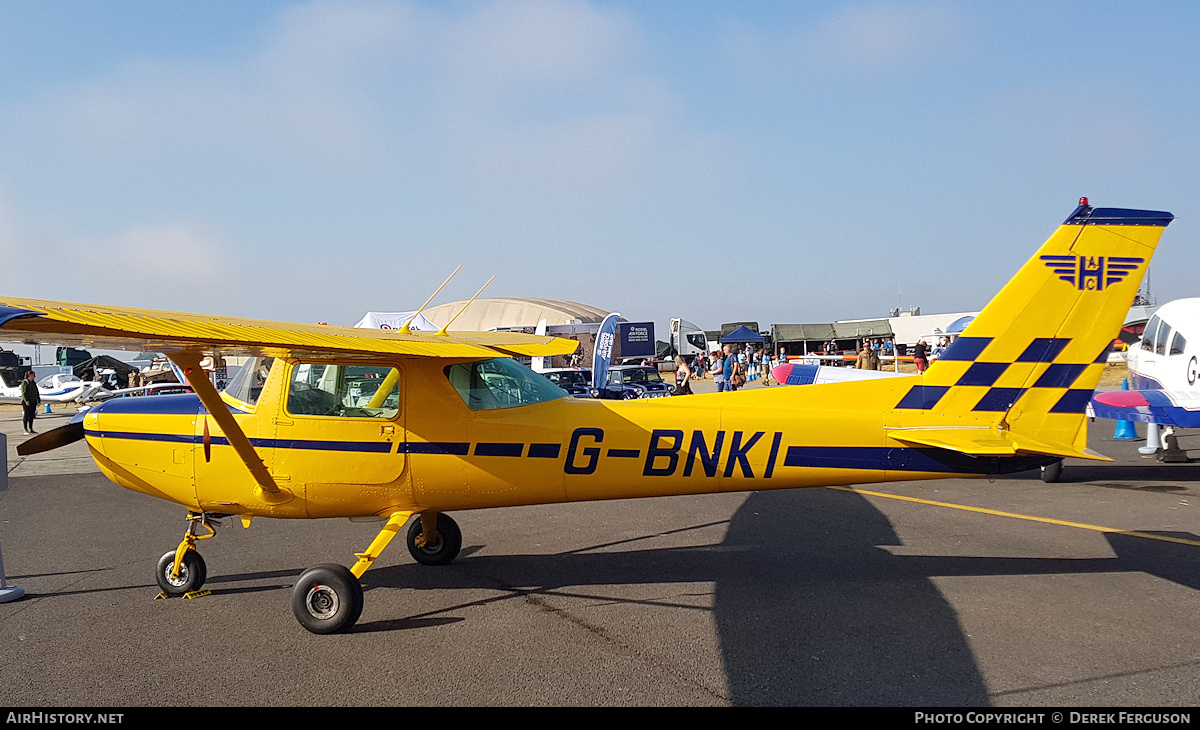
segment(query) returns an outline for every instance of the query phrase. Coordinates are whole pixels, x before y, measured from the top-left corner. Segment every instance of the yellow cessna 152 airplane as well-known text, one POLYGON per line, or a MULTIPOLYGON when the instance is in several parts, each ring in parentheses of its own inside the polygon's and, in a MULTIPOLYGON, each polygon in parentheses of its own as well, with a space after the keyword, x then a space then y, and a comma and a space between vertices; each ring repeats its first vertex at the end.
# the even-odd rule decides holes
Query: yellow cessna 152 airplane
POLYGON ((364 604, 360 578, 406 522, 409 551, 423 565, 449 564, 461 548, 461 533, 447 511, 590 500, 868 483, 1006 473, 1040 467, 1063 457, 1105 458, 1086 449, 1085 408, 1159 238, 1173 216, 1164 212, 1089 207, 1085 199, 938 361, 920 376, 663 399, 624 401, 573 399, 511 358, 571 353, 576 342, 508 333, 378 331, 0 297, 0 339, 165 352, 189 377, 196 394, 110 400, 79 415, 70 424, 24 443, 18 452, 29 454, 84 438, 101 470, 118 485, 184 505, 189 523, 182 542, 158 561, 155 580, 169 596, 196 592, 207 577, 196 543, 215 534, 211 521, 223 516, 292 518, 373 517, 387 522, 351 568, 325 564, 303 571, 292 590, 292 610, 304 628, 317 633, 343 632, 355 623, 364 604), (223 393, 218 393, 202 371, 205 358, 219 354, 254 357, 223 393))

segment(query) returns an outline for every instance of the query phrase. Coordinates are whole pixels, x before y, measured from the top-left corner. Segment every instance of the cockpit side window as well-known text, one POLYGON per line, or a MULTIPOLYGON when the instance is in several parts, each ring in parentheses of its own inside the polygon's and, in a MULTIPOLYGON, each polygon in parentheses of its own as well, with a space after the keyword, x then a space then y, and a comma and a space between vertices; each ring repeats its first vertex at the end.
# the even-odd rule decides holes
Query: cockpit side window
POLYGON ((349 418, 394 419, 399 413, 399 373, 396 368, 380 365, 348 365, 321 363, 299 363, 291 369, 285 410, 292 415, 349 418))

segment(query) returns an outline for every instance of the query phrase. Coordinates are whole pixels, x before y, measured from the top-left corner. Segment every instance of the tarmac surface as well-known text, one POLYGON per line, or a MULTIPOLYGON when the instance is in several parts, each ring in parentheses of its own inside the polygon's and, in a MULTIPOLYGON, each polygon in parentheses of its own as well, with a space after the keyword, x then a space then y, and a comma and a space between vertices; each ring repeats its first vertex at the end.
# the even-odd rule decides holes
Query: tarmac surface
MULTIPOLYGON (((300 571, 317 563, 350 561, 374 536, 378 523, 256 520, 249 530, 231 526, 201 544, 213 594, 197 599, 155 600, 154 562, 178 543, 185 526, 182 508, 121 489, 99 476, 82 443, 23 461, 14 454, 21 437, 18 410, 0 410, 0 430, 9 436, 10 491, 0 497, 0 536, 9 581, 26 589, 27 598, 0 606, 0 704, 15 706, 404 705, 594 705, 1195 706, 1200 698, 1200 463, 1170 465, 1137 455, 1138 442, 1112 441, 1113 422, 1093 423, 1091 447, 1117 459, 1116 463, 1069 462, 1061 484, 1044 484, 1035 472, 995 480, 957 480, 623 501, 455 513, 464 534, 464 553, 449 567, 417 565, 398 540, 364 577, 366 608, 353 634, 315 637, 290 615, 290 588, 300 571)), ((70 410, 57 405, 58 414, 38 417, 38 431, 66 423, 70 410)))

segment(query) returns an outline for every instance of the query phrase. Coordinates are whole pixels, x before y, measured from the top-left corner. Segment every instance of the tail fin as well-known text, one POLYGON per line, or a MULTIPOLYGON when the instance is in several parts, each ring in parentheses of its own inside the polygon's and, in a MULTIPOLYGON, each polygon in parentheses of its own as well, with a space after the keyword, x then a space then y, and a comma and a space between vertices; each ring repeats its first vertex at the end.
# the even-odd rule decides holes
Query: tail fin
MULTIPOLYGON (((1024 450, 1063 455, 1081 455, 1086 448, 1085 410, 1106 362, 1108 349, 1124 321, 1161 234, 1174 217, 1167 212, 1091 207, 1081 198, 1080 205, 991 302, 896 407, 925 410, 926 424, 949 424, 944 417, 988 423, 1007 433, 1004 441, 1022 441, 1030 446, 1024 450)), ((970 447, 955 448, 971 454, 970 447)))

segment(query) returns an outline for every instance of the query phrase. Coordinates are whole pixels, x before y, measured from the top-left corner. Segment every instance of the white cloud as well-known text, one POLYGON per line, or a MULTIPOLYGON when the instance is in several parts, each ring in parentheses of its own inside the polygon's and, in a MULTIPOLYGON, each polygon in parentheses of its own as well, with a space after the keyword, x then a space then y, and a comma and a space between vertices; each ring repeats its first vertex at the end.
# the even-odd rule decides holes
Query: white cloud
POLYGON ((683 121, 679 95, 665 80, 646 70, 643 32, 620 10, 580 1, 509 0, 480 4, 424 5, 371 2, 315 2, 286 8, 255 48, 211 59, 150 58, 101 71, 89 81, 48 89, 0 122, 0 155, 8 149, 39 190, 40 237, 63 245, 50 228, 78 232, 79 250, 104 250, 123 266, 104 265, 77 288, 99 301, 126 301, 129 290, 153 291, 166 307, 215 296, 251 315, 275 306, 274 316, 334 320, 330 309, 368 298, 368 292, 333 286, 304 295, 291 311, 284 302, 297 296, 287 281, 328 281, 328 264, 350 247, 358 260, 396 261, 394 287, 377 291, 364 308, 408 307, 396 292, 428 287, 427 268, 439 276, 462 260, 511 263, 516 287, 526 287, 528 251, 570 244, 586 248, 690 225, 701 238, 712 233, 703 222, 736 178, 730 139, 719 132, 692 132, 683 121), (248 258, 271 256, 272 264, 245 276, 218 276, 205 264, 236 248, 248 258), (134 252, 157 239, 176 252, 203 251, 203 256, 166 261, 142 260, 134 252), (409 265, 419 249, 423 267, 409 265))
POLYGON ((90 161, 153 164, 166 160, 229 158, 228 170, 260 165, 264 158, 293 165, 336 169, 362 162, 377 143, 362 79, 414 36, 412 19, 404 6, 374 3, 317 3, 287 9, 265 45, 247 58, 213 62, 146 60, 118 68, 86 84, 53 90, 21 114, 18 129, 29 137, 52 138, 54 145, 90 161))
POLYGON ((938 0, 901 3, 847 3, 827 14, 804 24, 779 30, 745 26, 728 28, 725 35, 726 52, 733 65, 747 77, 760 81, 828 80, 831 76, 863 79, 894 77, 926 64, 950 58, 961 52, 966 42, 968 27, 962 13, 955 4, 938 0))
POLYGON ((241 267, 239 257, 229 252, 220 237, 204 231, 201 226, 176 223, 144 224, 131 225, 111 235, 56 235, 31 229, 29 224, 11 213, 6 201, 0 198, 0 258, 10 270, 22 272, 21 276, 10 277, 5 286, 4 294, 73 301, 119 302, 132 305, 152 306, 153 302, 190 297, 193 301, 241 267))
POLYGON ((610 74, 626 57, 639 51, 640 39, 636 30, 622 15, 579 1, 556 2, 549 0, 517 0, 485 5, 479 11, 448 28, 445 39, 446 58, 455 75, 500 90, 532 83, 560 83, 592 79, 610 74))

